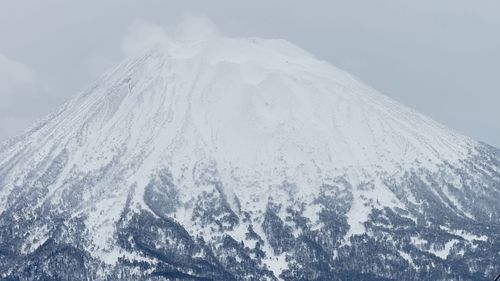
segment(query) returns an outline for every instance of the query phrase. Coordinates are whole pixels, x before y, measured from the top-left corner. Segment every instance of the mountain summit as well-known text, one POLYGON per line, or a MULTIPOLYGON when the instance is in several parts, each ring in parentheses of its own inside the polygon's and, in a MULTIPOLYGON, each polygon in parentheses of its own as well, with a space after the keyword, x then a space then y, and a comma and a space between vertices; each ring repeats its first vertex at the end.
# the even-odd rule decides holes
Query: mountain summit
POLYGON ((158 45, 130 58, 107 73, 88 89, 22 134, 0 146, 0 275, 8 280, 453 280, 489 280, 499 271, 500 231, 500 151, 470 139, 388 98, 346 73, 283 40, 225 38, 218 36, 203 40, 185 39, 158 45))

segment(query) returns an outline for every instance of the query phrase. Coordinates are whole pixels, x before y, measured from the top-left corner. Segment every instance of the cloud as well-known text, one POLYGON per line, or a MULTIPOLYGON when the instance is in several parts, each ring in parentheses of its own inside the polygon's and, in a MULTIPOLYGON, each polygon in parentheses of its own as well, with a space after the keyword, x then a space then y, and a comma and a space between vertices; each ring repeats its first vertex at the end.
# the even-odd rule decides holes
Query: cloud
POLYGON ((0 114, 1 114, 9 110, 12 106, 19 98, 32 96, 34 94, 34 86, 36 83, 36 76, 34 71, 27 66, 19 62, 13 60, 0 53, 0 100, 1 98, 0 107, 0 114))
POLYGON ((220 36, 220 32, 216 24, 206 17, 204 16, 197 16, 190 14, 185 14, 182 19, 178 24, 168 26, 164 26, 143 20, 136 20, 128 29, 127 33, 122 41, 121 50, 127 55, 133 55, 141 52, 148 48, 158 45, 167 46, 173 41, 178 40, 208 40, 212 38, 220 36))
POLYGON ((208 18, 204 16, 197 16, 190 14, 185 14, 183 18, 180 23, 173 28, 172 33, 178 38, 188 40, 207 40, 212 38, 221 36, 219 29, 215 23, 208 18))
POLYGON ((133 55, 155 45, 165 45, 169 43, 168 35, 165 29, 159 25, 154 24, 143 20, 137 20, 129 27, 128 32, 122 42, 122 51, 127 55, 133 55))
POLYGON ((49 112, 51 97, 46 92, 35 71, 28 66, 22 63, 9 58, 0 52, 0 141, 22 131, 39 116, 40 112, 49 112))

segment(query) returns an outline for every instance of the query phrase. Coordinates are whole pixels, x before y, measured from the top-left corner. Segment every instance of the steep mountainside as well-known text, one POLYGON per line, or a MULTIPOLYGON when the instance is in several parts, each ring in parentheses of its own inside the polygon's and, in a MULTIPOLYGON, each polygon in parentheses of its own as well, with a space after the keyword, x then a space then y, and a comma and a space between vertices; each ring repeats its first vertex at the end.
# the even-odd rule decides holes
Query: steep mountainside
POLYGON ((203 41, 181 40, 154 47, 135 57, 130 58, 106 74, 87 90, 19 136, 0 146, 0 275, 3 280, 491 280, 500 269, 500 151, 455 132, 377 92, 346 73, 283 40, 218 38, 203 41))

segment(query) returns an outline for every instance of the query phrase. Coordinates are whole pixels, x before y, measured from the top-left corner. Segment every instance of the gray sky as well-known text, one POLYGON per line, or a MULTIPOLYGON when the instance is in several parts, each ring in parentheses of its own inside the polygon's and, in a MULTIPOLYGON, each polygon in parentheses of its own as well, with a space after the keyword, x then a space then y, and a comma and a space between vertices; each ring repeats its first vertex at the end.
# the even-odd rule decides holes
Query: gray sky
POLYGON ((85 1, 59 0, 1 0, 0 5, 0 141, 22 130, 37 118, 46 114, 87 86, 103 72, 124 58, 123 42, 130 32, 130 28, 138 20, 161 26, 170 26, 180 21, 184 14, 204 15, 216 23, 222 33, 231 36, 252 36, 287 39, 323 59, 359 77, 368 84, 399 101, 420 111, 449 126, 475 138, 500 147, 500 1, 440 0, 407 1, 403 0, 351 0, 347 1, 333 0, 323 1, 257 0, 249 1, 219 0, 201 1, 135 0, 89 0, 85 1))

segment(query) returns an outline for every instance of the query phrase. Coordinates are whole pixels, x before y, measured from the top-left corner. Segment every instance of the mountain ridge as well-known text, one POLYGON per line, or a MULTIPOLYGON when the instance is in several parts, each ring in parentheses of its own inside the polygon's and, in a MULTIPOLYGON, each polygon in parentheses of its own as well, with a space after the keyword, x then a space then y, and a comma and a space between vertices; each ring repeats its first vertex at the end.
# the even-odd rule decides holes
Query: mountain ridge
MULTIPOLYGON (((479 255, 471 262, 479 262, 485 252, 497 250, 500 212, 493 195, 500 195, 500 158, 497 150, 463 136, 384 96, 350 76, 283 40, 216 38, 205 40, 182 40, 156 46, 137 56, 129 58, 51 116, 0 149, 0 222, 8 232, 0 233, 2 249, 24 262, 20 264, 0 261, 1 276, 20 276, 34 261, 29 258, 49 241, 70 245, 91 265, 82 274, 94 274, 93 280, 104 280, 118 271, 132 280, 164 275, 165 279, 213 278, 221 280, 262 279, 306 280, 309 270, 315 280, 344 276, 348 272, 371 278, 398 278, 408 270, 416 279, 435 274, 442 280, 459 276, 469 281, 478 272, 470 270, 460 275, 447 272, 446 268, 461 268, 463 261, 452 264, 448 257, 479 255), (391 276, 377 269, 351 268, 341 259, 358 256, 350 250, 377 245, 393 255, 403 269, 391 276), (431 264, 437 262, 428 255, 438 258, 442 267, 434 272, 431 264), (305 260, 301 258, 300 248, 310 254, 305 260), (135 271, 144 266, 150 268, 143 273, 135 271), (211 269, 200 270, 209 263, 211 269)), ((485 260, 483 267, 493 273, 495 265, 485 260)), ((375 258, 365 264, 380 264, 375 258)))

